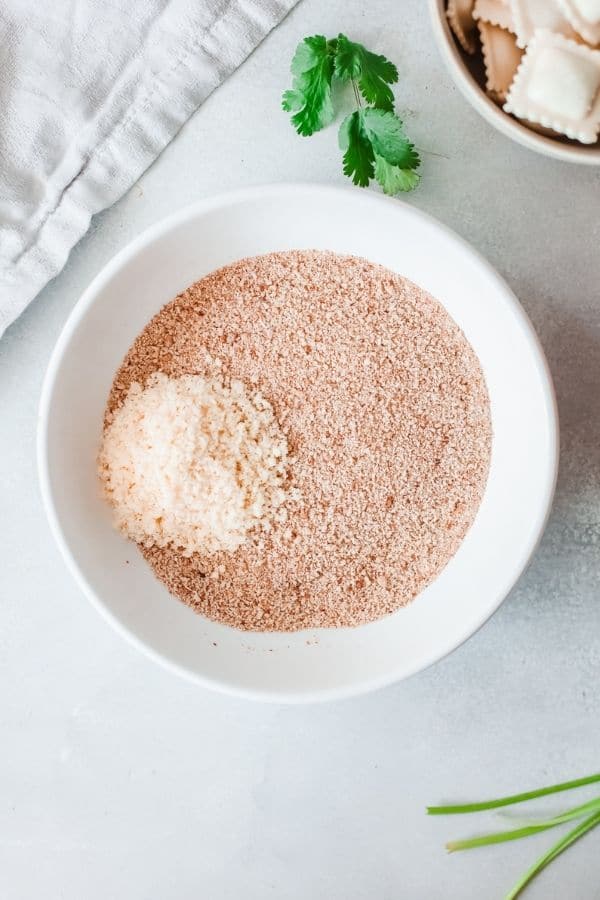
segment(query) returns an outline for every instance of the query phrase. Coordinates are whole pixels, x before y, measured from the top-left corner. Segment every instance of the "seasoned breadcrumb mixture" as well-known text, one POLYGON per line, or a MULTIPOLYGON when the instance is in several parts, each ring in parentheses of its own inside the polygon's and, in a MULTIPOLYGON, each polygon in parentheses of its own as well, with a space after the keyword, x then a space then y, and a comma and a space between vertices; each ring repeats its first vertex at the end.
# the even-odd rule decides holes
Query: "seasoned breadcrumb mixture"
POLYGON ((214 379, 216 371, 259 392, 271 405, 292 459, 290 476, 296 498, 285 521, 234 550, 188 556, 167 547, 142 547, 143 554, 168 590, 200 613, 243 630, 287 631, 319 627, 353 626, 379 618, 408 603, 438 575, 457 550, 478 509, 486 483, 491 453, 491 426, 488 394, 478 359, 460 330, 438 302, 407 279, 362 259, 317 251, 290 251, 242 260, 206 276, 164 307, 134 342, 114 381, 107 410, 107 424, 134 382, 145 384, 157 370, 173 378, 191 374, 214 379))

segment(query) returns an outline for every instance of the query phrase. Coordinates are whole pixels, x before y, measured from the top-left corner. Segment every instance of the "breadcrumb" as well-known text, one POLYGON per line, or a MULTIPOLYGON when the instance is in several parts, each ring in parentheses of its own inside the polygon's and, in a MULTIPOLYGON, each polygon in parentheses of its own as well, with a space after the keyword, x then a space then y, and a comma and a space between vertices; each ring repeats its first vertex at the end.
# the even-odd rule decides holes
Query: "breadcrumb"
POLYGON ((289 471, 299 496, 284 524, 276 524, 256 542, 243 544, 235 550, 187 556, 170 547, 141 547, 145 557, 171 593, 205 616, 244 630, 291 631, 307 628, 353 626, 372 621, 408 603, 441 572, 458 548, 474 518, 484 491, 490 462, 491 430, 489 398, 479 361, 460 329, 437 301, 407 279, 363 259, 305 250, 275 253, 239 261, 205 277, 165 306, 135 341, 114 380, 106 422, 123 403, 133 381, 144 385, 157 370, 175 379, 189 374, 210 378, 217 373, 249 384, 270 402, 293 460, 289 471))

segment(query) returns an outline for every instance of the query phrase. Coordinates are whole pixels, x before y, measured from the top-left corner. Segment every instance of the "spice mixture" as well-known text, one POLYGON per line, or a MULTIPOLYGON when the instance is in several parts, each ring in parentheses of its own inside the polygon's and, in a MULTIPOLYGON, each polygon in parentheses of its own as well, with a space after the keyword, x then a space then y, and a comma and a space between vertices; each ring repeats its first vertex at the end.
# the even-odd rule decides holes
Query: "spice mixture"
POLYGON ((491 427, 488 395, 479 361, 462 333, 438 302, 405 278, 362 259, 315 251, 292 251, 245 259, 206 276, 164 307, 134 342, 114 381, 107 409, 106 428, 123 404, 133 383, 145 386, 158 371, 174 379, 187 375, 236 379, 268 401, 287 443, 290 497, 287 518, 232 550, 187 554, 173 547, 142 546, 143 554, 170 592, 205 616, 242 629, 284 631, 318 627, 352 626, 374 620, 406 604, 437 576, 457 550, 476 513, 486 484, 491 448, 491 427))

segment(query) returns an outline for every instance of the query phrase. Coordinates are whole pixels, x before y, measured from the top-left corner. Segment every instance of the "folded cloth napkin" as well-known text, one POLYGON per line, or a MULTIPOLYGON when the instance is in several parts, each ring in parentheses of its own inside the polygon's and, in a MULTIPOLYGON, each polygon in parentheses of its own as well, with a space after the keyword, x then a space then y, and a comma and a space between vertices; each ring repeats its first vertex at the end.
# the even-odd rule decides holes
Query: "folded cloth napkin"
POLYGON ((72 247, 87 230, 91 216, 123 195, 169 142, 196 108, 246 57, 298 0, 5 0, 0 3, 0 336, 44 285, 61 270, 72 247))

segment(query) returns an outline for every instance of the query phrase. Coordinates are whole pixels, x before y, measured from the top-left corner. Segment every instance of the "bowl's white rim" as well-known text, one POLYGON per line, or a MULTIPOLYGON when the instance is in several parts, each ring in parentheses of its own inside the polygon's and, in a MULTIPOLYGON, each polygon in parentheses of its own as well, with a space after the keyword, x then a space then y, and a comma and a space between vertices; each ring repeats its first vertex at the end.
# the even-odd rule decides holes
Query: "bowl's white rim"
POLYGON ((451 33, 450 28, 443 10, 444 0, 429 0, 431 22, 436 42, 447 68, 463 95, 483 118, 505 135, 531 150, 553 158, 577 164, 600 166, 600 148, 563 144, 549 136, 537 133, 514 119, 495 104, 476 82, 466 67, 451 33))
POLYGON ((541 539, 551 510, 558 470, 559 444, 558 412, 550 370, 539 339, 523 308, 509 286, 485 258, 465 240, 433 217, 402 201, 371 192, 358 193, 357 188, 298 182, 271 184, 239 189, 204 199, 187 206, 149 227, 114 256, 94 278, 75 305, 68 317, 52 352, 41 390, 37 434, 37 463, 41 495, 51 531, 68 568, 82 591, 92 604, 120 635, 160 665, 196 684, 234 696, 277 703, 307 703, 344 699, 362 695, 393 684, 429 667, 456 649, 480 629, 497 610, 528 565, 541 539), (545 413, 552 439, 546 466, 544 498, 538 509, 528 544, 523 547, 521 556, 474 626, 469 625, 458 639, 425 655, 411 667, 392 671, 383 676, 332 689, 285 692, 249 688, 199 674, 162 655, 143 641, 110 611, 88 582, 69 546, 59 522, 51 488, 48 461, 48 420, 50 403, 64 352, 77 326, 94 302, 98 293, 120 268, 136 255, 140 248, 186 221, 213 209, 270 195, 281 199, 283 194, 320 192, 332 197, 351 194, 373 204, 402 204, 411 214, 442 231, 466 252, 502 290, 509 308, 528 345, 543 387, 545 413))

